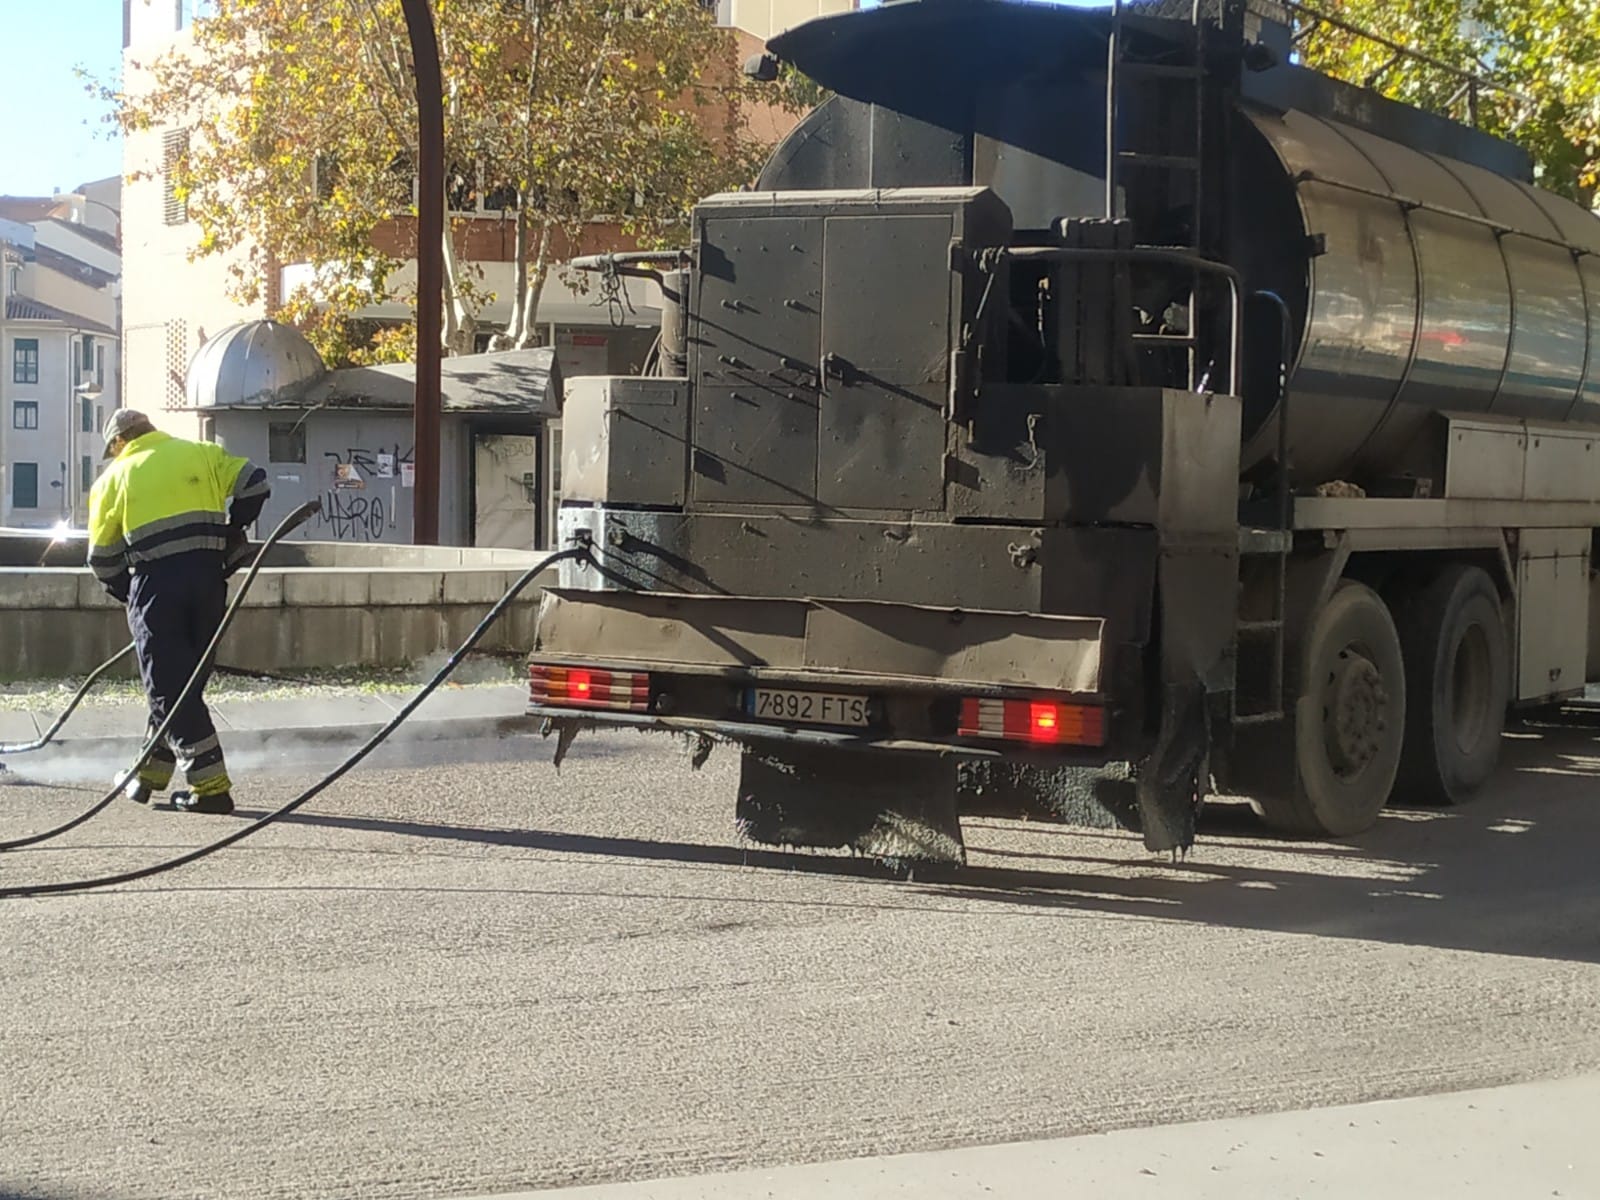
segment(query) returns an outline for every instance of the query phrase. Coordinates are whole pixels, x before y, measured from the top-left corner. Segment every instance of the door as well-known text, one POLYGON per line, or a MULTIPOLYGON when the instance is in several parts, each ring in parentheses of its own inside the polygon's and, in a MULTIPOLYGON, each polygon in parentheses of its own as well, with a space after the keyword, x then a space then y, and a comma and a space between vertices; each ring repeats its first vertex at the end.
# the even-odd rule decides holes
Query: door
POLYGON ((558 521, 562 495, 562 459, 563 449, 562 426, 560 420, 548 420, 545 425, 546 457, 545 478, 549 481, 546 500, 546 518, 540 534, 540 549, 559 549, 559 530, 558 521))
POLYGON ((474 440, 474 545, 480 547, 532 549, 536 546, 539 502, 539 438, 533 435, 478 434, 474 440))
POLYGON ((898 509, 940 509, 943 502, 952 277, 948 258, 953 225, 949 216, 831 217, 826 222, 821 334, 826 380, 820 406, 816 478, 818 500, 839 508, 898 509))
POLYGON ((822 222, 815 217, 714 218, 703 223, 692 343, 698 382, 695 392, 691 494, 695 502, 810 506, 816 497, 818 335, 822 268, 822 222))

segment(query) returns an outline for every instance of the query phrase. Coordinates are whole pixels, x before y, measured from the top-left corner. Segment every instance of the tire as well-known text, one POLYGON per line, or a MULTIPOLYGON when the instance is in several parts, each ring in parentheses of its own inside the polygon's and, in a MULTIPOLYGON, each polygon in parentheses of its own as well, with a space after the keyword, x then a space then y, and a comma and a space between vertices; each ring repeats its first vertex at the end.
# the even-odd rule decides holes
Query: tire
POLYGON ((1499 594, 1488 574, 1478 567, 1454 564, 1405 597, 1396 613, 1409 692, 1405 742, 1394 799, 1399 803, 1454 805, 1470 799, 1492 775, 1498 763, 1509 693, 1510 657, 1499 594))
POLYGON ((1400 642, 1392 616, 1380 596, 1362 584, 1342 582, 1313 620, 1300 654, 1299 693, 1291 716, 1293 755, 1292 783, 1251 797, 1257 812, 1276 830, 1303 835, 1345 838, 1371 828, 1389 797, 1399 769, 1405 730, 1406 682, 1400 642))

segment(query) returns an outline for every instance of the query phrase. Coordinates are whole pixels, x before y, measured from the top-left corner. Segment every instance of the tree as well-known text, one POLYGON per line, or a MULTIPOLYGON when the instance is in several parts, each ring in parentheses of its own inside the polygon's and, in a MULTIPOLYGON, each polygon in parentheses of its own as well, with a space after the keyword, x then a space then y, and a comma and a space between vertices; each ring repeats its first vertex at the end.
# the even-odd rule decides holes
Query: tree
MULTIPOLYGON (((178 196, 199 228, 197 255, 243 252, 232 286, 241 302, 258 302, 271 263, 307 263, 316 282, 291 296, 284 307, 334 361, 399 354, 403 337, 352 345, 350 316, 374 300, 391 297, 394 269, 414 254, 415 103, 408 41, 399 0, 218 0, 211 16, 193 22, 193 47, 132 67, 139 84, 115 97, 124 132, 182 127, 189 135, 169 166, 178 196)), ((761 151, 747 137, 733 45, 696 0, 433 0, 446 94, 447 193, 451 210, 490 208, 514 225, 515 292, 508 342, 525 346, 533 335, 538 301, 553 265, 570 255, 590 223, 607 219, 627 238, 650 244, 678 237, 687 210, 700 195, 746 184, 761 151)), ((444 240, 447 349, 468 349, 486 295, 463 255, 467 220, 451 219, 444 240)))
POLYGON ((1478 127, 1522 144, 1534 158, 1540 185, 1593 207, 1600 184, 1600 7, 1563 0, 1327 0, 1318 10, 1453 65, 1492 78, 1497 85, 1486 89, 1469 86, 1457 75, 1414 59, 1395 59, 1393 49, 1302 13, 1298 18, 1305 30, 1304 53, 1308 65, 1353 82, 1370 83, 1394 98, 1469 119, 1475 108, 1478 127))

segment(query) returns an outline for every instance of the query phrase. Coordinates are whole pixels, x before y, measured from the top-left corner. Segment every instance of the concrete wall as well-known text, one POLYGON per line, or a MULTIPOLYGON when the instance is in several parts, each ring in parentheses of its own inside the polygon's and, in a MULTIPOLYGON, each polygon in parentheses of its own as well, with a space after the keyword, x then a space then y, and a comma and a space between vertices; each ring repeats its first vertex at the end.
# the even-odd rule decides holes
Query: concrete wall
POLYGON ((718 18, 721 23, 730 25, 765 40, 789 28, 820 16, 852 11, 859 6, 856 0, 727 0, 718 4, 718 18))
MULTIPOLYGON (((121 269, 121 257, 117 251, 88 236, 72 224, 59 219, 38 221, 34 225, 37 246, 48 248, 113 275, 119 274, 121 269)), ((83 315, 96 316, 95 311, 74 309, 83 315)), ((107 324, 114 324, 113 320, 108 317, 101 319, 107 324)), ((87 207, 86 212, 97 212, 95 207, 87 207)))
MULTIPOLYGON (((218 655, 219 664, 253 670, 289 671, 328 667, 404 665, 456 647, 536 556, 522 555, 520 565, 506 562, 515 552, 454 551, 455 555, 499 555, 500 565, 406 566, 343 568, 266 568, 259 574, 218 655)), ((0 568, 0 680, 83 676, 130 640, 124 609, 106 597, 90 572, 78 568, 0 568)), ((555 582, 552 571, 529 587, 478 647, 487 652, 523 652, 530 649, 541 583, 555 582)))
MULTIPOLYGON (((525 568, 541 555, 524 550, 444 546, 398 546, 369 543, 298 542, 286 541, 274 547, 263 566, 267 568, 325 568, 354 569, 395 568, 441 570, 457 568, 525 568)), ((0 529, 0 567, 57 567, 78 568, 84 564, 87 549, 83 533, 57 540, 40 535, 0 529)))
MULTIPOLYGON (((117 298, 114 288, 97 288, 55 270, 44 268, 34 264, 24 278, 20 291, 38 301, 115 330, 117 321, 117 298)), ((117 365, 114 339, 108 335, 104 335, 111 357, 107 364, 107 374, 113 374, 117 365)))
MULTIPOLYGON (((233 454, 247 457, 265 469, 273 493, 257 525, 262 538, 290 511, 309 500, 321 498, 324 511, 293 536, 302 541, 409 544, 413 537, 412 491, 404 487, 400 464, 413 461, 412 414, 396 412, 217 410, 206 415, 213 421, 212 438, 233 454), (272 462, 269 453, 271 424, 293 425, 304 418, 305 462, 272 462), (337 468, 342 464, 352 466, 363 487, 337 487, 337 468), (394 476, 385 479, 379 475, 378 454, 395 456, 394 476)), ((440 539, 458 544, 470 541, 472 510, 469 428, 463 416, 445 416, 441 426, 440 539)))

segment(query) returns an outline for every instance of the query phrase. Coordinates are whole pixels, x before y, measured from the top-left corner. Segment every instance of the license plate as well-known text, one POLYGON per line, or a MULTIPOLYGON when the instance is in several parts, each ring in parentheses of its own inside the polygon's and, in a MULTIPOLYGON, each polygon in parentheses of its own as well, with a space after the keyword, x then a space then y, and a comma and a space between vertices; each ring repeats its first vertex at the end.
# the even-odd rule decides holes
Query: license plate
POLYGON ((746 697, 747 711, 757 719, 803 724, 861 727, 869 725, 869 699, 865 696, 779 689, 755 688, 748 691, 746 697))

